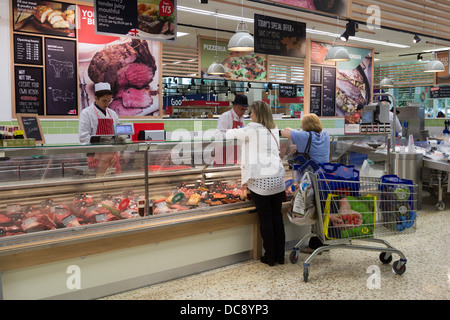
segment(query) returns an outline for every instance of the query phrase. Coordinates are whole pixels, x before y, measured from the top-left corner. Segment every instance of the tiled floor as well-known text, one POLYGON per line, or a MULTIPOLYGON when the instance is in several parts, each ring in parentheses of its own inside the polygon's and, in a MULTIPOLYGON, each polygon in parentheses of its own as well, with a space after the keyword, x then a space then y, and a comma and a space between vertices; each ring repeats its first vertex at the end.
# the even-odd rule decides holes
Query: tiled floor
MULTIPOLYGON (((383 238, 394 247, 402 251, 407 256, 406 272, 402 275, 393 274, 392 264, 384 265, 378 260, 379 253, 370 251, 350 250, 338 249, 323 253, 312 260, 308 282, 304 283, 302 261, 307 258, 306 254, 301 253, 297 264, 288 263, 289 250, 286 254, 286 264, 270 267, 258 261, 253 260, 154 285, 104 298, 111 300, 174 300, 245 299, 258 300, 327 299, 394 300, 413 300, 417 299, 432 300, 439 299, 450 300, 450 199, 446 199, 447 208, 443 211, 438 211, 434 206, 435 200, 429 197, 423 200, 423 208, 419 212, 417 228, 415 233, 398 236, 390 236, 383 238), (375 281, 376 275, 371 268, 379 269, 379 282, 375 281)), ((394 261, 398 259, 398 255, 394 255, 394 261)))

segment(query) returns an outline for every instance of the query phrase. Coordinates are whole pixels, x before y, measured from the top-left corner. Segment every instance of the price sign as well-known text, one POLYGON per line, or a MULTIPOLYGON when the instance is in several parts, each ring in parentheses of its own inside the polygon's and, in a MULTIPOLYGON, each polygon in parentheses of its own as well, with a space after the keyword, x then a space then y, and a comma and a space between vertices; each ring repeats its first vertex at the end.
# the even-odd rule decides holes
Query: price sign
POLYGON ((168 0, 161 0, 159 6, 159 15, 167 17, 172 15, 174 11, 174 7, 172 2, 168 0))

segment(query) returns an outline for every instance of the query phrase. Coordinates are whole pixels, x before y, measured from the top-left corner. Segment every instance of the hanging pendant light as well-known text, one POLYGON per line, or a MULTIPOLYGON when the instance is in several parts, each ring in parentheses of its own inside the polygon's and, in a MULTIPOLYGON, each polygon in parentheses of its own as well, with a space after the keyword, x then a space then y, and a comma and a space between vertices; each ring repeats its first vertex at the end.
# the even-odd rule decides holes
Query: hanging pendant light
MULTIPOLYGON (((238 24, 236 32, 230 39, 228 45, 228 50, 233 51, 254 51, 254 38, 249 32, 246 22, 242 20, 238 24)), ((241 0, 242 18, 243 16, 243 1, 241 0)))
POLYGON ((346 48, 342 46, 336 45, 337 46, 333 46, 330 50, 328 50, 325 57, 325 61, 331 61, 338 62, 349 61, 350 57, 348 52, 346 48))
POLYGON ((218 29, 217 22, 217 13, 218 11, 216 9, 216 54, 214 58, 213 62, 208 68, 207 73, 211 75, 223 75, 227 72, 226 71, 223 65, 218 62, 218 50, 217 31, 217 27, 218 29))
MULTIPOLYGON (((388 64, 388 69, 387 73, 388 73, 382 80, 380 83, 380 87, 393 87, 394 85, 393 79, 389 78, 389 74, 390 68, 388 64)), ((387 50, 386 57, 390 56, 389 55, 389 46, 386 46, 387 50)), ((389 40, 386 41, 389 43, 389 40)))
POLYGON ((434 52, 432 53, 432 57, 431 59, 425 66, 424 72, 440 72, 445 71, 445 68, 442 62, 438 60, 436 52, 434 52))
POLYGON ((383 87, 393 87, 394 85, 394 84, 393 80, 388 77, 386 77, 380 82, 380 86, 383 87))

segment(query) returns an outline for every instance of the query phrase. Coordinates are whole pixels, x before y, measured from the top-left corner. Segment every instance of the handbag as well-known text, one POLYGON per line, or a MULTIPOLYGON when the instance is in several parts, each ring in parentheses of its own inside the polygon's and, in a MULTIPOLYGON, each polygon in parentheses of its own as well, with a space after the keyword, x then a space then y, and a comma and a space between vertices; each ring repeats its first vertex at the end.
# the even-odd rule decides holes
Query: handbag
POLYGON ((312 139, 312 134, 310 130, 309 133, 309 138, 306 146, 304 152, 295 152, 293 155, 294 163, 296 163, 296 159, 299 155, 303 156, 303 158, 307 161, 311 159, 310 154, 311 143, 312 139))

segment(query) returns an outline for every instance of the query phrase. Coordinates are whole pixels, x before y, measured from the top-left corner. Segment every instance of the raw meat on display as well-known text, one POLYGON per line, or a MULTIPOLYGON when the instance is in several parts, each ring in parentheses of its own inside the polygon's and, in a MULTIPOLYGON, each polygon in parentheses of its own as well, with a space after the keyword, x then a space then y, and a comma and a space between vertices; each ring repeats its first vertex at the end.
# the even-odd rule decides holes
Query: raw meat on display
POLYGON ((37 214, 36 216, 26 219, 22 221, 22 230, 26 232, 32 232, 48 230, 56 229, 57 227, 54 221, 51 220, 47 215, 41 214, 37 214))

